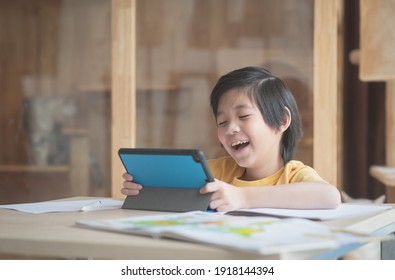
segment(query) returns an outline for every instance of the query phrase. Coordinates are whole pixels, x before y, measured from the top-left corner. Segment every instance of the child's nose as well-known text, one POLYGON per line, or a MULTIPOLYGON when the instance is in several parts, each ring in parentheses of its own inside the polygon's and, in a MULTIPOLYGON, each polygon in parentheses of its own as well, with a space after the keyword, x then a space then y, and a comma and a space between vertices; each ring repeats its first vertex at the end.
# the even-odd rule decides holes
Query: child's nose
POLYGON ((232 134, 240 132, 240 126, 235 122, 231 122, 228 127, 227 133, 230 134, 232 134))

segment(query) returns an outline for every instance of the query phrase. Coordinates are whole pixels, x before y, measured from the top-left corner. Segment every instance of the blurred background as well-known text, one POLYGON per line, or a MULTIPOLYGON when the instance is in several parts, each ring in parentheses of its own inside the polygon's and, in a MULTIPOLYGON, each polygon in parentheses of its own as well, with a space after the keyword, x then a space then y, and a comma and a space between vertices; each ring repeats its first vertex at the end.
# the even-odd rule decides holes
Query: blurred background
MULTIPOLYGON (((111 105, 112 100, 111 77, 111 16, 112 0, 0 0, 0 204, 38 201, 79 195, 100 196, 111 196, 111 105)), ((216 137, 216 129, 209 102, 210 92, 218 77, 233 69, 250 65, 263 66, 284 80, 293 92, 298 104, 304 129, 304 136, 298 147, 296 158, 313 167, 313 145, 320 145, 313 140, 314 0, 136 0, 136 109, 136 143, 136 147, 175 148, 197 148, 203 150, 209 159, 224 154, 216 137)), ((342 93, 342 132, 343 152, 341 156, 341 187, 354 197, 375 198, 385 192, 385 187, 369 175, 368 169, 372 164, 385 164, 385 82, 362 82, 358 76, 358 65, 349 61, 348 54, 359 47, 359 0, 342 1, 343 22, 339 30, 342 39, 340 49, 345 55, 339 66, 343 77, 339 89, 342 93)))

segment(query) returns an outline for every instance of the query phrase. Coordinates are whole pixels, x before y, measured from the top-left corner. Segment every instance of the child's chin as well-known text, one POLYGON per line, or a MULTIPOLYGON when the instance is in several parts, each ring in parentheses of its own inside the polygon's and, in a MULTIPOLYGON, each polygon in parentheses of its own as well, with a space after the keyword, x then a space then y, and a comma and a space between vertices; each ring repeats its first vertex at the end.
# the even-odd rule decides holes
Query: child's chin
POLYGON ((250 164, 247 157, 234 157, 234 158, 236 162, 240 167, 247 168, 251 165, 250 164))

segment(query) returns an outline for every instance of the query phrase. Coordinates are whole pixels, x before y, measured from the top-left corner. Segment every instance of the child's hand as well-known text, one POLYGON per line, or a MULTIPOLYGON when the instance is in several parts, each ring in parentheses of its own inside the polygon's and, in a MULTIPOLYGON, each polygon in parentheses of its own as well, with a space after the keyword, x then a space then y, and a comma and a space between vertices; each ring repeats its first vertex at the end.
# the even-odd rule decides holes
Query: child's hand
POLYGON ((213 194, 210 203, 210 208, 218 211, 219 212, 230 211, 242 208, 245 208, 244 195, 242 188, 239 188, 221 181, 216 180, 207 184, 199 191, 203 194, 213 192, 213 194))
POLYGON ((142 186, 133 182, 133 176, 127 173, 124 173, 122 176, 125 181, 123 183, 123 188, 121 189, 121 193, 125 195, 138 195, 140 190, 142 189, 142 186))

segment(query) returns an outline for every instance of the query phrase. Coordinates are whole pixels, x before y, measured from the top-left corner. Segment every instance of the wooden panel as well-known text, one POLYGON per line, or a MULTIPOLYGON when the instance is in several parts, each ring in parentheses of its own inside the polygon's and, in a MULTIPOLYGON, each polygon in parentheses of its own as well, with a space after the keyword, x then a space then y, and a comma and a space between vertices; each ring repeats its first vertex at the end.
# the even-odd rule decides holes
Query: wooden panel
POLYGON ((322 177, 330 183, 339 186, 341 186, 339 170, 341 147, 340 137, 341 127, 339 118, 341 117, 341 108, 339 92, 339 71, 338 32, 341 21, 341 13, 343 4, 342 0, 329 1, 321 0, 315 0, 314 27, 314 144, 313 153, 314 167, 322 177))
POLYGON ((135 41, 136 36, 135 31, 136 4, 135 0, 112 0, 112 96, 112 143, 111 147, 112 167, 112 197, 121 197, 120 189, 122 183, 121 174, 125 171, 118 157, 117 152, 120 147, 135 147, 136 131, 135 133, 136 121, 136 85, 135 54, 136 50, 135 41))
POLYGON ((395 79, 395 58, 394 54, 395 38, 395 0, 379 0, 375 1, 369 0, 360 0, 360 7, 360 71, 359 76, 362 81, 374 81, 395 79))
POLYGON ((257 65, 266 67, 286 82, 295 96, 303 122, 304 136, 298 148, 297 158, 309 165, 313 165, 313 24, 313 14, 314 0, 285 0, 281 1, 261 0, 232 1, 224 0, 208 1, 192 0, 143 0, 137 2, 137 73, 136 85, 139 90, 145 84, 175 84, 179 89, 172 94, 158 90, 148 90, 137 94, 137 132, 136 147, 160 147, 199 148, 203 150, 208 158, 217 157, 225 153, 218 143, 214 119, 209 104, 209 94, 219 76, 237 68, 249 65, 257 65), (164 98, 168 94, 170 98, 164 98))
POLYGON ((382 166, 374 165, 370 167, 370 175, 386 186, 386 203, 395 203, 395 81, 391 80, 386 83, 386 122, 385 126, 386 140, 386 144, 385 148, 386 154, 386 166, 382 166))
MULTIPOLYGON (((386 83, 386 127, 385 125, 386 133, 386 163, 392 175, 392 180, 395 181, 395 80, 391 80, 386 83)), ((395 188, 386 186, 387 202, 395 203, 395 188)))
POLYGON ((108 87, 110 80, 110 70, 111 64, 110 47, 110 6, 108 0, 68 0, 62 2, 61 9, 59 36, 59 47, 57 73, 57 87, 58 93, 67 94, 77 92, 79 87, 88 84, 97 84, 103 87, 108 87))
POLYGON ((0 147, 0 162, 3 164, 21 164, 28 161, 27 140, 26 134, 23 130, 23 107, 26 94, 24 90, 24 82, 28 76, 48 75, 52 75, 55 69, 55 65, 53 59, 53 54, 56 48, 56 37, 54 33, 58 30, 57 18, 59 18, 59 1, 35 0, 37 1, 16 0, 18 1, 0 1, 0 94, 1 98, 0 121, 0 147))
POLYGON ((386 164, 389 166, 395 167, 395 80, 391 80, 386 83, 386 164))
POLYGON ((71 139, 70 148, 70 182, 71 192, 73 196, 85 196, 89 195, 89 157, 88 153, 89 149, 89 145, 87 135, 82 133, 74 135, 71 139))

